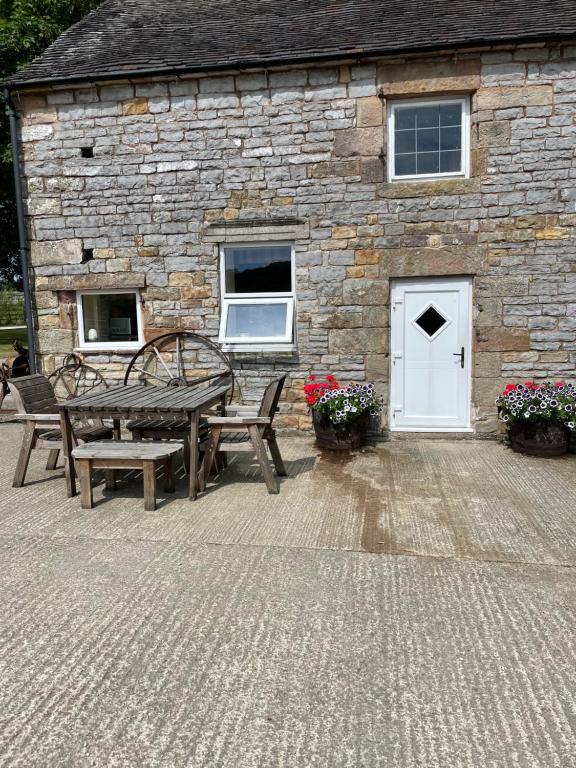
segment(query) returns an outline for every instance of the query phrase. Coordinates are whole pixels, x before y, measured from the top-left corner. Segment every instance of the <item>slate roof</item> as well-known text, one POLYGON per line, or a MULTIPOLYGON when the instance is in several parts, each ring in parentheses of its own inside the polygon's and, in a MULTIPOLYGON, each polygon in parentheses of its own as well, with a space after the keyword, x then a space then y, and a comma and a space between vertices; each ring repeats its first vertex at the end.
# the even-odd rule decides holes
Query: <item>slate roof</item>
POLYGON ((564 38, 576 35, 576 0, 107 0, 94 11, 66 32, 27 68, 15 75, 8 81, 11 87, 73 81, 110 79, 129 74, 155 74, 251 67, 300 61, 328 60, 343 57, 430 50, 490 43, 564 38))

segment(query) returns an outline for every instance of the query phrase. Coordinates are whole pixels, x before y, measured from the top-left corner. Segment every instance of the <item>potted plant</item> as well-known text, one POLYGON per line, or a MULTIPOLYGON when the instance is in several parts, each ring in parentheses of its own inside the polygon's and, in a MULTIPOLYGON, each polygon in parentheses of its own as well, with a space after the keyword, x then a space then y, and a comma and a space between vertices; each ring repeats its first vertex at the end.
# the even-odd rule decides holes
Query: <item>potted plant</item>
POLYGON ((383 410, 383 402, 376 394, 373 383, 341 385, 331 374, 323 380, 318 380, 316 376, 310 375, 304 386, 306 400, 312 412, 313 422, 318 447, 330 450, 348 450, 360 447, 365 442, 371 416, 375 416, 383 410))
POLYGON ((501 420, 506 424, 510 445, 514 450, 531 455, 544 457, 561 455, 567 451, 571 432, 576 427, 576 386, 559 381, 536 384, 530 380, 522 384, 509 384, 496 400, 501 420))

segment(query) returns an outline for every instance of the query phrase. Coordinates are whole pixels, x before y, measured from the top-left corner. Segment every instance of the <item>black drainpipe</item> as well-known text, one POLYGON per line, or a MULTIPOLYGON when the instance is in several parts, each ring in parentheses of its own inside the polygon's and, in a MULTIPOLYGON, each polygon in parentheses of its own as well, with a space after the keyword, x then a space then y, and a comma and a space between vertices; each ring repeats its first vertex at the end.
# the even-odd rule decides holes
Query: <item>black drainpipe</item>
POLYGON ((18 147, 18 116, 11 98, 10 93, 6 88, 5 95, 9 119, 13 161, 13 169, 17 220, 20 249, 20 260, 23 283, 27 331, 30 372, 36 374, 36 354, 33 316, 28 257, 29 249, 24 209, 22 185, 18 147))

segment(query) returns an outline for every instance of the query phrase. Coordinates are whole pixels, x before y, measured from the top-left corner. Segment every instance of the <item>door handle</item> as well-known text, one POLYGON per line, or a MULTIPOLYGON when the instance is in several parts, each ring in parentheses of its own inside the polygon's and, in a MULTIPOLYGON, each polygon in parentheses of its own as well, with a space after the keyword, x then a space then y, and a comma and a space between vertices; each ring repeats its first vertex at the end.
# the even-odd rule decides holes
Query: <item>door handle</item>
POLYGON ((465 348, 461 346, 461 351, 456 353, 453 353, 453 356, 456 356, 460 358, 460 365, 462 369, 465 367, 465 348))

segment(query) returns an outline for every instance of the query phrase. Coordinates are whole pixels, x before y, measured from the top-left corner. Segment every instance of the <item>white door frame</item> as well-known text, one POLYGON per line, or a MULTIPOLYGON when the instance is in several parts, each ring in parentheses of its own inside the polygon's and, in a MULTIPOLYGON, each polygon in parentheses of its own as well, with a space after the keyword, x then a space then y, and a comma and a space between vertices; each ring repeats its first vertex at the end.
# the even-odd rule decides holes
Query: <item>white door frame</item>
POLYGON ((471 426, 472 390, 473 351, 472 342, 473 324, 472 320, 473 300, 473 278, 469 276, 448 276, 444 277, 401 278, 391 280, 390 303, 390 380, 389 423, 389 431, 406 432, 470 433, 475 431, 471 426), (465 332, 467 361, 466 368, 466 395, 467 399, 466 418, 466 425, 461 427, 435 427, 398 426, 394 425, 395 401, 396 396, 393 371, 394 367, 394 353, 400 351, 394 348, 395 340, 394 336, 395 324, 394 320, 395 310, 395 289, 406 286, 427 285, 431 290, 440 288, 450 283, 467 283, 467 291, 468 327, 465 332))

